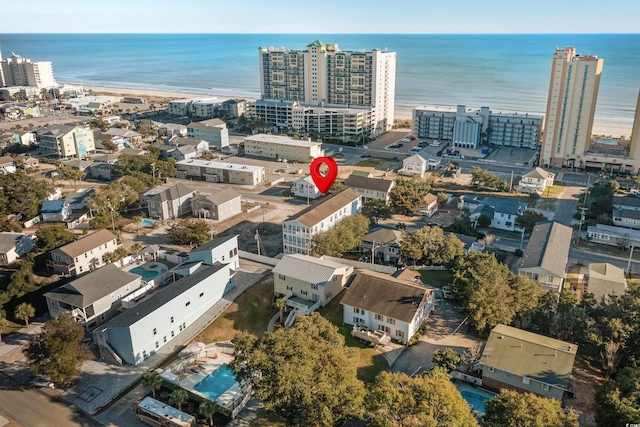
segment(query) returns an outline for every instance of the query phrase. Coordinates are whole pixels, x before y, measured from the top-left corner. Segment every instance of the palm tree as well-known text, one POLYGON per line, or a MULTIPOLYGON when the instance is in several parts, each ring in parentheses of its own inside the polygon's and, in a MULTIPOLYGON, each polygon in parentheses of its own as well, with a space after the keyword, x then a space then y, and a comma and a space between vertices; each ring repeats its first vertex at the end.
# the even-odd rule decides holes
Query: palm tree
POLYGON ((29 324, 29 319, 35 316, 35 308, 31 304, 27 303, 21 303, 15 308, 14 315, 17 319, 24 321, 26 326, 30 325, 29 324))
POLYGON ((213 401, 209 400, 205 400, 200 403, 198 410, 198 413, 204 417, 208 418, 210 427, 213 425, 213 416, 216 412, 217 406, 213 401))
POLYGON ((282 298, 278 298, 274 303, 274 308, 278 309, 279 311, 280 316, 279 317, 279 322, 282 322, 283 318, 283 311, 286 306, 286 301, 282 298))
POLYGON ((153 371, 155 372, 150 372, 144 375, 142 381, 145 386, 151 388, 153 397, 154 399, 156 396, 156 391, 160 389, 164 383, 164 381, 157 372, 153 371))
POLYGON ((189 397, 188 393, 185 390, 178 388, 174 390, 173 390, 169 396, 169 401, 171 405, 177 405, 179 410, 181 410, 181 408, 182 404, 187 402, 189 397))
POLYGON ((134 216, 132 219, 132 221, 136 224, 137 228, 137 229, 136 233, 139 234, 139 228, 142 218, 139 216, 134 216))

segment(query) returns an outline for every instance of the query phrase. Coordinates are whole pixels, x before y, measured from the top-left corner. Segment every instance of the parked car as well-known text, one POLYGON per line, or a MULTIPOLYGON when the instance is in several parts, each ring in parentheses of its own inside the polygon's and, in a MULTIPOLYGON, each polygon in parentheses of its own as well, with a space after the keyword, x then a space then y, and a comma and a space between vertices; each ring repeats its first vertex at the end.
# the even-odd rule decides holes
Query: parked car
POLYGON ((414 147, 409 151, 416 152, 422 151, 422 147, 418 146, 414 147))

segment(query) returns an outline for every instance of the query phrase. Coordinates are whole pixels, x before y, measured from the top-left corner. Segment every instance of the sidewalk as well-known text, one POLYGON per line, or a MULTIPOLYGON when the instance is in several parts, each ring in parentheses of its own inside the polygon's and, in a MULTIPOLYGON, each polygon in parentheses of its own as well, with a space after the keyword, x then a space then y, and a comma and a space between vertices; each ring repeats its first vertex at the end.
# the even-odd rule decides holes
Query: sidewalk
POLYGON ((17 353, 21 353, 23 346, 36 335, 40 332, 43 325, 43 321, 33 321, 30 325, 23 328, 18 332, 8 336, 2 336, 2 342, 0 342, 0 361, 11 360, 9 361, 14 361, 17 353))

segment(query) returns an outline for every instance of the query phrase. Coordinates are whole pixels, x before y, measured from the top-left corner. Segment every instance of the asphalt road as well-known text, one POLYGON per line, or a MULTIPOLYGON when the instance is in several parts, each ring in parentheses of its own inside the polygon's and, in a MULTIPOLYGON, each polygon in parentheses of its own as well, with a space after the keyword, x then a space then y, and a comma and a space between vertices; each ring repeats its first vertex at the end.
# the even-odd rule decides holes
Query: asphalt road
POLYGON ((23 387, 7 376, 0 374, 0 414, 25 427, 65 427, 74 426, 85 427, 102 426, 89 417, 74 410, 70 407, 58 402, 36 390, 23 387))

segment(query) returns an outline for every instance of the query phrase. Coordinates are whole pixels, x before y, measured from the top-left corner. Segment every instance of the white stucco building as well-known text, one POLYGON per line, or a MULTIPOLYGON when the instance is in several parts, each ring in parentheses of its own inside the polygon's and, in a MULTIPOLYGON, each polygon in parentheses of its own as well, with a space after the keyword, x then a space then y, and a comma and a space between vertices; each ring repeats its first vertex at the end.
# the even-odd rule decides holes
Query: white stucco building
POLYGON ((41 88, 49 88, 57 86, 53 73, 52 67, 52 63, 48 61, 33 62, 14 53, 8 58, 2 59, 2 53, 0 50, 0 87, 5 86, 27 86, 41 88))
POLYGON ((318 157, 324 156, 324 151, 321 147, 322 143, 303 140, 295 140, 289 137, 264 134, 258 134, 244 137, 244 154, 275 159, 285 159, 288 161, 295 161, 307 163, 318 157))

